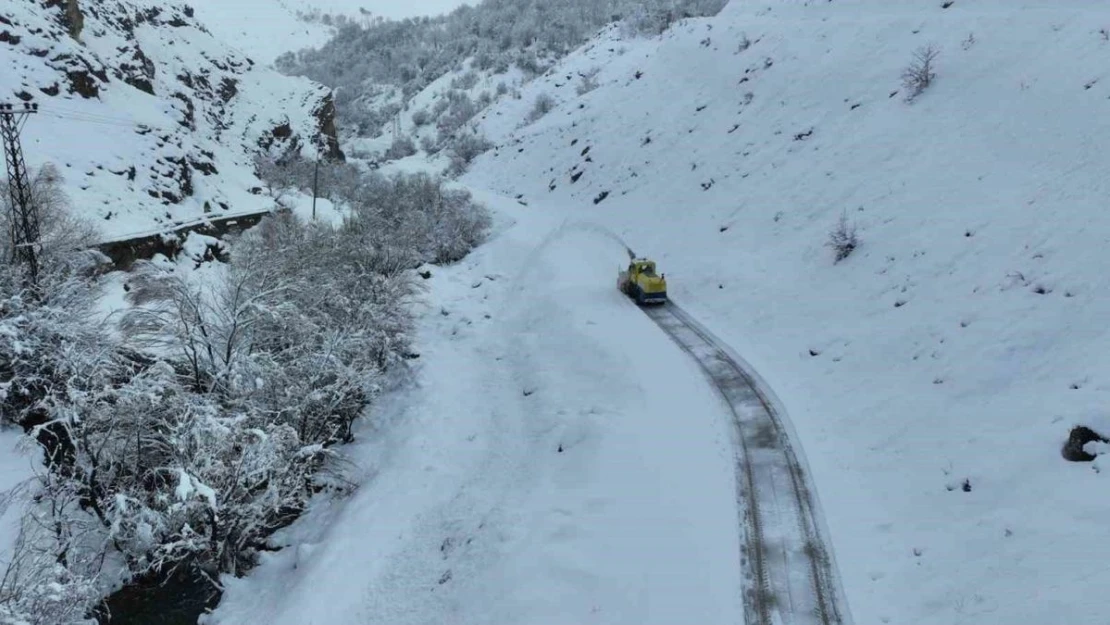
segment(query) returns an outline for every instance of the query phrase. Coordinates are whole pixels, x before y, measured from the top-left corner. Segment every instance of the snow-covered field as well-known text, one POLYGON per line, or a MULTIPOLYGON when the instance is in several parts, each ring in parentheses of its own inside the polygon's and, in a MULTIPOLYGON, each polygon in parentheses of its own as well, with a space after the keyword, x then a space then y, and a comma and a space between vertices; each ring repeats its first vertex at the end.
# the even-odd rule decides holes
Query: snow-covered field
POLYGON ((859 623, 951 624, 1097 622, 1103 611, 1089 596, 1107 583, 1103 463, 1067 464, 1058 451, 1074 423, 1105 427, 1108 279, 1102 268, 1107 222, 1101 148, 1110 134, 1104 64, 1110 9, 1078 1, 1026 4, 853 1, 832 3, 733 3, 717 18, 692 21, 655 40, 625 40, 615 29, 571 58, 558 70, 487 112, 481 128, 501 149, 481 157, 463 183, 527 203, 500 207, 518 223, 460 267, 437 272, 422 341, 427 364, 420 383, 380 424, 390 438, 356 449, 365 484, 353 501, 326 505, 287 534, 290 545, 247 579, 234 581, 215 622, 303 622, 311 615, 379 622, 737 622, 735 532, 721 411, 690 364, 612 288, 621 248, 598 234, 609 228, 661 263, 676 299, 753 364, 784 401, 809 459, 853 615, 859 623), (939 48, 936 82, 913 103, 904 102, 900 76, 915 48, 932 43, 939 48), (836 265, 825 241, 842 213, 858 226, 862 245, 836 265), (536 94, 553 94, 561 105, 533 125, 520 128, 536 94), (576 73, 600 67, 598 90, 577 96, 576 73), (564 219, 598 228, 559 229, 564 219))
POLYGON ((317 20, 304 19, 314 14, 347 17, 360 22, 380 18, 393 19, 439 15, 469 3, 465 0, 410 0, 403 2, 391 0, 194 0, 190 3, 196 8, 198 17, 214 35, 235 46, 258 62, 268 65, 283 53, 317 47, 327 42, 336 32, 334 27, 317 20))

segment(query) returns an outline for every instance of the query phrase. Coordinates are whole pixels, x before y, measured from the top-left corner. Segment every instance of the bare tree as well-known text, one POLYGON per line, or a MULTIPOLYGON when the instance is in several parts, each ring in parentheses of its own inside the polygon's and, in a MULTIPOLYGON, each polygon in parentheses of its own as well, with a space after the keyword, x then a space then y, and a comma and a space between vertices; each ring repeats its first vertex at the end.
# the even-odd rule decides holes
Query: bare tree
POLYGON ((846 211, 839 218, 837 224, 829 234, 829 238, 827 245, 835 251, 835 262, 839 262, 847 258, 851 255, 858 246, 859 242, 856 225, 849 222, 846 211))
POLYGON ((233 396, 247 355, 253 351, 253 330, 265 317, 280 313, 289 305, 281 299, 291 287, 272 267, 261 265, 236 266, 230 269, 225 279, 208 291, 175 272, 149 261, 136 262, 127 298, 134 307, 121 319, 121 328, 140 348, 178 354, 188 367, 194 392, 207 393, 217 391, 233 396))
POLYGON ((905 98, 907 102, 912 102, 931 85, 936 76, 934 63, 940 52, 932 44, 915 50, 911 63, 902 73, 903 88, 907 91, 905 98))
POLYGON ((550 111, 554 109, 556 105, 554 98, 550 95, 546 93, 541 93, 535 98, 533 107, 525 119, 526 123, 532 123, 547 115, 550 111))
POLYGON ((466 171, 473 160, 493 147, 492 143, 487 140, 484 136, 467 132, 462 132, 447 144, 447 150, 450 158, 449 175, 458 176, 466 171))
POLYGON ((98 597, 95 581, 103 562, 104 542, 91 518, 80 513, 80 499, 73 483, 46 470, 32 479, 3 494, 1 508, 5 511, 11 506, 19 506, 23 513, 15 543, 6 554, 8 558, 0 583, 0 622, 33 625, 75 625, 81 622, 98 597), (37 502, 36 506, 28 504, 28 496, 37 502))
MULTIPOLYGON (((100 234, 96 226, 90 221, 77 215, 73 210, 71 201, 64 189, 64 181, 57 167, 51 163, 46 163, 32 173, 31 181, 32 195, 38 209, 40 232, 40 260, 44 273, 53 273, 89 270, 108 262, 106 257, 92 249, 100 234)), ((0 254, 4 258, 10 257, 10 241, 6 234, 9 230, 10 202, 6 180, 0 183, 0 226, 5 234, 0 240, 0 254)))

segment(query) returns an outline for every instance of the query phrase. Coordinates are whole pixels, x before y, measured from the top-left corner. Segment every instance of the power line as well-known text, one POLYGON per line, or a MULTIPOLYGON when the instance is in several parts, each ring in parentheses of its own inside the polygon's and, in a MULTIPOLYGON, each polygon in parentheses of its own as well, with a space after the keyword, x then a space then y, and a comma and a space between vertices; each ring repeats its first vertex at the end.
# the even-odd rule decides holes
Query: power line
POLYGON ((118 128, 125 128, 132 129, 137 125, 133 123, 122 123, 102 120, 94 118, 90 118, 74 115, 65 115, 54 112, 44 111, 40 111, 45 115, 55 119, 74 121, 118 128))
POLYGON ((44 113, 49 112, 64 115, 73 115, 101 119, 101 120, 122 123, 135 123, 133 119, 128 117, 120 117, 96 112, 71 109, 51 105, 40 109, 44 113))

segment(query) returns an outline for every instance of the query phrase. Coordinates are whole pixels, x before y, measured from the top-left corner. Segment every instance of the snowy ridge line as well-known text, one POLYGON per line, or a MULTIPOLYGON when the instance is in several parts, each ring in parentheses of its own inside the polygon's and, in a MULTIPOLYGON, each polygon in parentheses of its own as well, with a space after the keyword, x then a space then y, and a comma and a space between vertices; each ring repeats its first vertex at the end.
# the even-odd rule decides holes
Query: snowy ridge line
POLYGON ((663 307, 646 309, 648 316, 697 362, 730 408, 737 441, 739 507, 746 525, 741 560, 747 585, 743 592, 747 625, 850 625, 850 617, 833 562, 831 549, 823 538, 811 488, 781 415, 754 377, 734 359, 725 346, 672 301, 663 307))

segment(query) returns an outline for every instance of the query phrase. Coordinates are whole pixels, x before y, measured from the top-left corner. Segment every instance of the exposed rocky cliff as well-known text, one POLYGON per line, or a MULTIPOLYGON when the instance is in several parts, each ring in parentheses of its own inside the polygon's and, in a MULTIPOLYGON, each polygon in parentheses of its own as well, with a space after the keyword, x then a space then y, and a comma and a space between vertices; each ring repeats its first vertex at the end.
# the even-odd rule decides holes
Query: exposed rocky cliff
POLYGON ((251 164, 255 155, 294 152, 343 159, 335 134, 335 106, 329 90, 308 80, 283 76, 252 61, 241 52, 212 36, 187 5, 147 0, 16 0, 0 9, 0 102, 36 102, 42 114, 28 122, 23 135, 28 164, 55 162, 61 170, 74 203, 86 215, 97 218, 107 240, 150 231, 199 218, 207 212, 231 214, 264 210, 268 201, 250 191, 258 186, 251 164))

